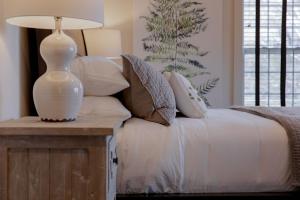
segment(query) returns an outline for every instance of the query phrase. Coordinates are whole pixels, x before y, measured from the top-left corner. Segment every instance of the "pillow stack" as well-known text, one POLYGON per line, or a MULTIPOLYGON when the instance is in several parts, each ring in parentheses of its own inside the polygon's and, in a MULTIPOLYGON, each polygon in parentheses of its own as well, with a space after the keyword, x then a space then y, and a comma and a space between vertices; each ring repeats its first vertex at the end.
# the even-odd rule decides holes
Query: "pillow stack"
POLYGON ((150 65, 135 56, 129 55, 123 55, 123 73, 122 67, 108 59, 103 57, 95 56, 78 57, 72 62, 71 70, 81 81, 83 85, 85 95, 80 113, 79 115, 91 115, 97 117, 121 117, 125 120, 131 117, 131 113, 135 117, 143 119, 152 122, 168 126, 172 124, 176 116, 176 108, 187 117, 194 118, 201 118, 205 117, 207 110, 205 103, 197 93, 188 79, 176 72, 166 73, 163 75, 159 72, 154 70, 150 65), (117 98, 112 96, 121 92, 121 103, 117 98))
POLYGON ((125 120, 129 119, 131 117, 131 113, 126 109, 118 99, 112 96, 129 87, 129 84, 123 76, 122 73, 122 67, 118 65, 112 61, 106 58, 97 56, 87 56, 76 58, 71 65, 71 72, 79 78, 83 84, 85 97, 84 97, 79 116, 88 115, 92 115, 96 117, 104 118, 111 117, 120 117, 125 120))

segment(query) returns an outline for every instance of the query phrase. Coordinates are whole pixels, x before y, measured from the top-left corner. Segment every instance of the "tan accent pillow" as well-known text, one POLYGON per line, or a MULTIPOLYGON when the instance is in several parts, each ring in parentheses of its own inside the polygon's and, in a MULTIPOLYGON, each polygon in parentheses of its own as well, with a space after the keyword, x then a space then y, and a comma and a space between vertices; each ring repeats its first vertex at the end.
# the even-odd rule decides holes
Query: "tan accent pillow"
POLYGON ((124 76, 130 84, 130 87, 123 91, 123 103, 130 111, 135 117, 141 118, 148 121, 159 123, 165 125, 170 125, 175 118, 176 114, 176 106, 175 97, 172 89, 168 82, 160 72, 155 71, 152 67, 142 60, 134 56, 130 55, 123 55, 123 74, 124 76))

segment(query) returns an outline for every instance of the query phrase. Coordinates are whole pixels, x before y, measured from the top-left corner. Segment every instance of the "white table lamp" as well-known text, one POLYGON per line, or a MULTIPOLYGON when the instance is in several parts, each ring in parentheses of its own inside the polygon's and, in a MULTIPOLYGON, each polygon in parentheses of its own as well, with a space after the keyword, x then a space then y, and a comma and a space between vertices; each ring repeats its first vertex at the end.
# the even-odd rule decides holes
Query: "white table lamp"
POLYGON ((75 120, 80 108, 83 96, 83 88, 81 83, 70 71, 70 64, 72 60, 76 55, 77 49, 75 42, 62 31, 65 29, 81 29, 94 28, 103 26, 104 16, 103 0, 14 0, 5 0, 5 15, 8 23, 23 27, 45 29, 55 29, 54 33, 42 41, 40 49, 41 54, 47 65, 47 72, 37 80, 34 86, 33 91, 34 102, 38 113, 42 120, 47 121, 71 121, 75 120))
POLYGON ((87 52, 89 56, 101 56, 105 57, 109 59, 119 59, 121 58, 122 50, 121 37, 121 33, 119 30, 109 29, 87 29, 89 30, 84 30, 85 42, 86 42, 87 52))

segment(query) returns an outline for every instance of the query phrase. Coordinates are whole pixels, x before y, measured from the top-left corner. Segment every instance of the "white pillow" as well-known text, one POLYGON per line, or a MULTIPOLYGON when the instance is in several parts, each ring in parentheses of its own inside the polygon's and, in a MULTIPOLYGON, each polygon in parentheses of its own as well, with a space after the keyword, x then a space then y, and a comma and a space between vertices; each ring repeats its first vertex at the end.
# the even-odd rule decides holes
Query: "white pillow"
POLYGON ((189 80, 180 74, 172 71, 169 81, 172 88, 174 92, 176 101, 177 107, 184 115, 190 118, 204 118, 207 112, 207 107, 205 103, 199 95, 192 85, 189 80))
POLYGON ((93 116, 103 118, 116 117, 120 117, 124 120, 131 118, 131 114, 122 104, 117 98, 113 97, 85 97, 84 96, 82 105, 79 114, 79 116, 93 116))
POLYGON ((83 57, 79 57, 74 60, 71 65, 71 72, 80 79, 82 83, 84 88, 84 92, 85 96, 107 96, 115 94, 129 87, 129 84, 123 76, 122 73, 122 67, 110 60, 106 58, 97 56, 87 56, 83 57))

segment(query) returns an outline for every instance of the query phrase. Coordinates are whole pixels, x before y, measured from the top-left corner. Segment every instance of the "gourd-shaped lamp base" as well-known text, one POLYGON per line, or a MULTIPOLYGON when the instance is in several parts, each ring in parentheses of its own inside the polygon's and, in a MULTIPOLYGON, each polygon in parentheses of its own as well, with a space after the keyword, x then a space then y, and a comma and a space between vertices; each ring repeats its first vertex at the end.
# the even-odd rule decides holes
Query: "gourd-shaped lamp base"
POLYGON ((83 87, 79 79, 70 72, 70 64, 77 52, 76 44, 71 37, 67 36, 61 29, 61 17, 56 17, 56 29, 54 33, 44 39, 41 44, 40 49, 41 54, 47 65, 47 71, 35 83, 33 90, 34 103, 38 114, 41 119, 45 121, 54 121, 56 122, 71 121, 75 120, 80 109, 83 97, 83 87))

